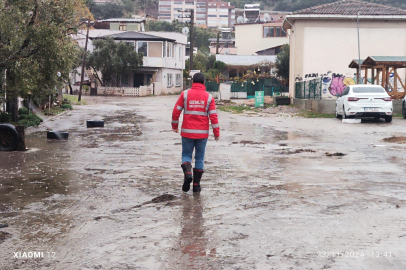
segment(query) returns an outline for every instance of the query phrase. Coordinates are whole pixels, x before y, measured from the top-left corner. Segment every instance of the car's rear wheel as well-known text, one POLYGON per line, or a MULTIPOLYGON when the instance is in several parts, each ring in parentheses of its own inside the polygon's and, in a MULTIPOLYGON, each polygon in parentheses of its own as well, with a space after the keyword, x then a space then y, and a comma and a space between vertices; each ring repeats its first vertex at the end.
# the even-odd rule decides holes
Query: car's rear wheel
POLYGON ((403 102, 402 105, 402 115, 405 120, 406 118, 406 109, 405 102, 403 102))
POLYGON ((388 122, 392 122, 392 116, 385 116, 385 122, 390 123, 388 122))

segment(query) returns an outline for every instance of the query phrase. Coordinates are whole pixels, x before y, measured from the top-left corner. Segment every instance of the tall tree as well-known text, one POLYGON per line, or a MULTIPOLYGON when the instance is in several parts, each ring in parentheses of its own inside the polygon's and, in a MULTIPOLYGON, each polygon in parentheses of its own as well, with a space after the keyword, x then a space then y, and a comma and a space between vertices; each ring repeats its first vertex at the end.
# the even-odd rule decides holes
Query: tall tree
POLYGON ((280 53, 276 55, 276 60, 275 65, 277 69, 277 76, 281 77, 283 79, 284 85, 288 85, 289 83, 289 71, 290 51, 290 46, 286 43, 281 49, 280 53))
POLYGON ((25 96, 30 92, 40 101, 43 96, 44 92, 50 93, 55 91, 55 87, 59 85, 69 77, 69 72, 74 66, 78 50, 76 45, 68 35, 77 33, 82 15, 88 12, 83 0, 50 0, 44 1, 40 0, 10 1, 0 1, 0 70, 7 69, 7 86, 8 97, 25 96))
POLYGON ((100 82, 103 85, 109 84, 117 86, 119 85, 119 79, 122 74, 129 72, 142 65, 142 54, 138 54, 135 50, 134 46, 131 44, 123 42, 116 43, 111 37, 104 40, 94 40, 93 43, 95 49, 89 56, 86 65, 87 69, 93 69, 93 74, 100 82), (97 72, 100 72, 102 76, 100 79, 97 72))

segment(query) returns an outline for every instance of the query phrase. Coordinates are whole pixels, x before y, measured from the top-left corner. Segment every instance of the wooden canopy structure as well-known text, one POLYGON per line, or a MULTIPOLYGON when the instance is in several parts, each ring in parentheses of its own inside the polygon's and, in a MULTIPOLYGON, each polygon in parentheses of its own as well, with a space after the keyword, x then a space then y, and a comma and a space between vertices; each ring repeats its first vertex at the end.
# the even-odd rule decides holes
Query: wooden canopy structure
MULTIPOLYGON (((371 70, 371 80, 372 84, 381 84, 393 99, 400 99, 404 97, 406 93, 406 87, 398 73, 398 69, 402 68, 406 68, 406 56, 368 56, 365 60, 361 61, 361 70, 365 70, 364 83, 367 84, 368 82, 368 78, 369 70, 371 70), (398 80, 403 88, 403 92, 398 92, 398 80), (391 84, 390 79, 390 75, 393 71, 393 85, 391 84)), ((360 82, 359 65, 360 65, 359 60, 353 59, 348 67, 357 69, 357 82, 360 82)))

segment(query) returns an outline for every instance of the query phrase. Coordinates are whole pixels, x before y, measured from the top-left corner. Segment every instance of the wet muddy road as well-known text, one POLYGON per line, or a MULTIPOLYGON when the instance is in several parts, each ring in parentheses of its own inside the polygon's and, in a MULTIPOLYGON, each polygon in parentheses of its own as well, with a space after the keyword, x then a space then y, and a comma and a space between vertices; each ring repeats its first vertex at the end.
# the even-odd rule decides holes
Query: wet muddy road
POLYGON ((171 133, 170 118, 177 96, 137 98, 87 98, 88 104, 45 122, 39 128, 27 130, 27 152, 0 153, 0 224, 9 224, 0 230, 0 269, 406 269, 406 145, 402 139, 395 139, 406 134, 406 120, 396 118, 391 124, 369 121, 359 124, 344 124, 336 119, 308 119, 276 114, 241 115, 219 112, 221 139, 216 143, 212 135, 208 142, 201 194, 183 193, 179 134, 171 133), (69 141, 46 141, 46 128, 70 131, 69 141), (105 119, 105 128, 86 129, 86 120, 105 119))

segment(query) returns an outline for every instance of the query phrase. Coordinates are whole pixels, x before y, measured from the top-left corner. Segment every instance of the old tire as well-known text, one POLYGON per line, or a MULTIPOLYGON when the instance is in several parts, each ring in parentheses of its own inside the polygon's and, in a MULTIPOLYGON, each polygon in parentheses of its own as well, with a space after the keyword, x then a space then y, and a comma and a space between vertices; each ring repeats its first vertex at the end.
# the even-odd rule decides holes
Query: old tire
POLYGON ((13 125, 9 124, 0 124, 0 151, 13 151, 17 149, 19 140, 19 136, 17 131, 15 127, 13 125))
POLYGON ((48 131, 47 134, 47 139, 68 139, 69 135, 69 133, 68 132, 60 131, 48 131))
POLYGON ((87 122, 87 126, 88 128, 99 127, 104 127, 104 121, 102 120, 88 120, 87 122))

